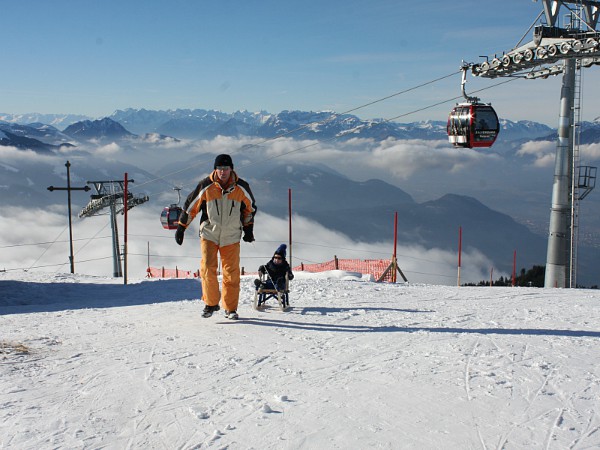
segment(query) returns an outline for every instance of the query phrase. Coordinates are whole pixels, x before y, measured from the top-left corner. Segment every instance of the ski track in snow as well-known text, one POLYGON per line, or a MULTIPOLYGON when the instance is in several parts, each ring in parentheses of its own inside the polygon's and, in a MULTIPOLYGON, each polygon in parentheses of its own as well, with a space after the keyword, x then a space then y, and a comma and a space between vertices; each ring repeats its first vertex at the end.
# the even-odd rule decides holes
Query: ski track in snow
MULTIPOLYGON (((600 296, 599 291, 450 287, 446 286, 378 284, 353 280, 300 277, 292 283, 291 310, 282 314, 271 299, 263 311, 253 311, 251 278, 244 278, 239 321, 228 321, 220 314, 202 320, 199 293, 177 282, 169 283, 168 290, 144 290, 147 302, 120 306, 96 302, 86 308, 84 290, 67 294, 83 303, 84 307, 0 306, 0 342, 13 343, 0 350, 0 447, 10 449, 83 448, 214 449, 239 448, 273 449, 288 448, 388 448, 579 449, 600 447, 600 373, 598 367, 600 296), (183 292, 179 299, 159 300, 167 291, 172 298, 173 286, 183 292), (18 353, 17 342, 30 350, 18 353)), ((113 293, 140 288, 110 286, 93 285, 113 293)), ((3 282, 10 275, 0 274, 0 295, 3 282)))

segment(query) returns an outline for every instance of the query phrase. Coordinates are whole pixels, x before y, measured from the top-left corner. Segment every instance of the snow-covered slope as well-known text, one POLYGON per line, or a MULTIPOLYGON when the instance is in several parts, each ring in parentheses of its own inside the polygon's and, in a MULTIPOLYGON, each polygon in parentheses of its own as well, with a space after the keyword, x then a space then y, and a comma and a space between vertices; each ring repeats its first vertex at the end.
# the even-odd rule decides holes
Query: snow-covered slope
POLYGON ((75 275, 9 272, 0 274, 0 447, 8 449, 92 448, 190 449, 195 448, 315 449, 380 448, 449 449, 596 448, 600 447, 600 353, 600 291, 522 288, 472 288, 426 285, 376 284, 355 273, 332 272, 316 275, 299 273, 292 284, 291 311, 283 313, 273 306, 261 312, 251 309, 252 277, 243 278, 239 321, 228 321, 221 315, 201 319, 200 284, 195 280, 135 280, 125 287, 121 280, 75 275))

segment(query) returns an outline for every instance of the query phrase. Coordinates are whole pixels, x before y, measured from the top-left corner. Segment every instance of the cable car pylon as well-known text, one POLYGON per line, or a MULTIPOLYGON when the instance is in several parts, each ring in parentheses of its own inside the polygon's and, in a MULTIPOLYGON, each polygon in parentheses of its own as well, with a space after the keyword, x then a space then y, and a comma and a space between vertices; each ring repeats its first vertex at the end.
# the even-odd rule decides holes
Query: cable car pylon
MULTIPOLYGON (((574 116, 575 103, 576 71, 594 65, 600 65, 600 31, 596 30, 600 16, 600 1, 588 0, 541 0, 544 9, 536 21, 544 16, 539 25, 534 28, 532 41, 502 53, 501 57, 487 57, 485 62, 473 65, 471 69, 474 75, 488 78, 505 77, 518 77, 528 79, 544 79, 552 75, 564 74, 561 90, 558 133, 546 262, 545 287, 554 288, 576 287, 576 281, 573 276, 577 263, 575 258, 569 258, 570 253, 577 254, 569 248, 577 242, 573 223, 574 203, 584 198, 578 194, 578 183, 574 183, 575 174, 582 171, 575 157, 574 144, 575 130, 578 126, 574 116), (566 17, 569 22, 561 27, 559 21, 560 11, 563 6, 570 11, 566 17)), ((584 179, 585 196, 593 186, 590 180, 595 180, 595 167, 589 167, 588 173, 593 173, 593 178, 584 179)))
POLYGON ((125 181, 129 183, 134 183, 133 179, 131 180, 87 181, 88 185, 94 185, 97 193, 92 195, 88 204, 83 208, 79 214, 79 218, 89 217, 100 215, 105 208, 109 208, 112 233, 113 265, 113 277, 122 277, 121 255, 119 249, 119 243, 118 230, 116 216, 119 213, 124 213, 126 206, 128 210, 149 200, 148 195, 135 195, 127 190, 127 200, 125 200, 125 181))

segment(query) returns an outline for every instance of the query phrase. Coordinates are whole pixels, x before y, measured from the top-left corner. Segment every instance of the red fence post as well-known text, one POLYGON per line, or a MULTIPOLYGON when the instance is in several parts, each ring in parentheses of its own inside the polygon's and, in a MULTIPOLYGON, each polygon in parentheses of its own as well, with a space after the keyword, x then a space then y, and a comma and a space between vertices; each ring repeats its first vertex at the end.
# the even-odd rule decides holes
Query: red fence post
POLYGON ((513 257, 513 267, 512 282, 512 286, 514 287, 516 283, 516 250, 514 250, 513 257))

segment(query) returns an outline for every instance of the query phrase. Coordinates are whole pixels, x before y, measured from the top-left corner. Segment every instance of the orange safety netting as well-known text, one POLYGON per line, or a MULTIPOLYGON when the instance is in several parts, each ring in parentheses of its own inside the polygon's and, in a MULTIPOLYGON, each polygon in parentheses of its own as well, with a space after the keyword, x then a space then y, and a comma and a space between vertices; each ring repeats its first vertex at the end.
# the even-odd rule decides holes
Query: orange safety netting
POLYGON ((171 269, 159 268, 147 267, 147 277, 150 278, 196 278, 199 276, 198 272, 187 271, 178 269, 179 268, 171 269))
MULTIPOLYGON (((308 264, 302 264, 292 268, 295 271, 319 272, 333 270, 339 270, 362 273, 363 274, 371 274, 378 281, 390 266, 390 260, 371 260, 349 259, 336 259, 322 263, 308 264)), ((390 269, 382 281, 392 281, 392 277, 393 271, 390 269)))
MULTIPOLYGON (((390 260, 371 260, 349 259, 337 259, 321 263, 307 264, 302 263, 294 267, 292 271, 303 271, 313 273, 334 270, 340 270, 372 275, 375 280, 381 281, 394 282, 396 277, 390 260)), ((199 277, 199 272, 186 271, 177 269, 170 269, 149 267, 147 270, 147 277, 152 278, 195 278, 199 277)), ((245 272, 242 274, 250 274, 251 272, 245 272)))

